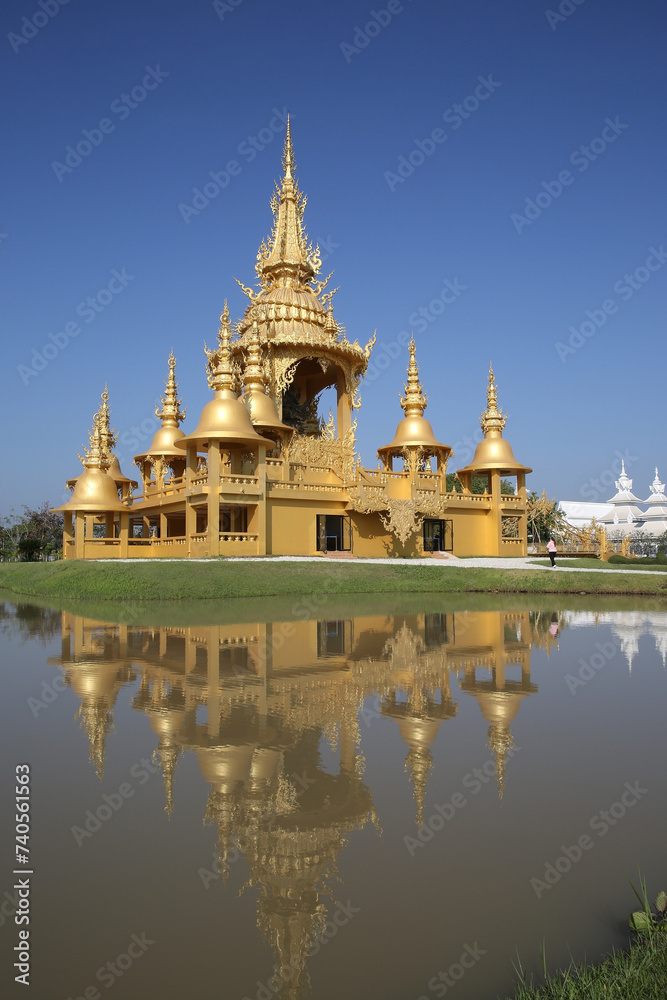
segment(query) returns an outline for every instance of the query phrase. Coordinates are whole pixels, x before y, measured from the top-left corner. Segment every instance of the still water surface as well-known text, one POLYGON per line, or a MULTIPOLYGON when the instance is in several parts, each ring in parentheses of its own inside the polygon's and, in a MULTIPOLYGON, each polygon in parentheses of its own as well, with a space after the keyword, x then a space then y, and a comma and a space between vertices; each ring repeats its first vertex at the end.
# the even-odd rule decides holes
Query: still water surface
MULTIPOLYGON (((3 836, 0 932, 4 955, 17 943, 12 885, 14 764, 31 765, 31 995, 52 1000, 141 997, 270 1000, 495 998, 511 991, 517 954, 525 966, 537 969, 543 940, 551 967, 623 945, 638 864, 654 892, 665 882, 664 720, 667 689, 667 613, 657 610, 608 610, 589 601, 578 609, 476 600, 466 612, 450 599, 358 598, 347 604, 321 599, 183 607, 157 612, 131 606, 87 617, 8 599, 0 603, 2 644, 3 836)), ((13 992, 11 961, 4 963, 2 991, 13 992)))

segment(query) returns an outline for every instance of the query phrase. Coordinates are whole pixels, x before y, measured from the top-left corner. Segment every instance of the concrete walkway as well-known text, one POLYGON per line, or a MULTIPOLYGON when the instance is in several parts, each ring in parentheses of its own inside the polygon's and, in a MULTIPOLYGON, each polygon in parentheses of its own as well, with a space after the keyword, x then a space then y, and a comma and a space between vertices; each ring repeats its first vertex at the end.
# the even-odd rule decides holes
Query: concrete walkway
MULTIPOLYGON (((247 557, 226 557, 225 562, 295 562, 305 562, 347 565, 366 564, 397 566, 401 565, 438 567, 444 570, 448 568, 467 569, 476 568, 543 571, 548 572, 565 571, 579 573, 600 572, 611 573, 667 575, 667 570, 644 569, 610 569, 598 570, 597 565, 590 568, 568 566, 566 560, 561 560, 553 569, 547 565, 539 565, 535 560, 542 557, 508 558, 476 557, 460 559, 454 556, 443 558, 352 558, 344 559, 320 556, 247 556, 247 557)), ((158 558, 159 563, 171 562, 178 563, 207 563, 212 559, 190 558, 182 559, 158 558)), ((113 563, 123 562, 138 564, 142 562, 149 563, 153 560, 123 559, 102 559, 94 561, 113 563)))

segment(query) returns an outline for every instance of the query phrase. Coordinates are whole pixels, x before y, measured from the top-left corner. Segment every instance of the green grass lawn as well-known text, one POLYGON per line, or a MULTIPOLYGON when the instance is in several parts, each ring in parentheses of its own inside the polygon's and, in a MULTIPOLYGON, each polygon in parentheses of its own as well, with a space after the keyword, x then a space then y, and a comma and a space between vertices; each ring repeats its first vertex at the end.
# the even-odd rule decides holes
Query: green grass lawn
POLYGON ((659 574, 612 574, 596 565, 590 573, 569 573, 563 567, 556 573, 516 569, 466 569, 452 565, 423 566, 402 561, 389 565, 319 562, 294 563, 215 560, 195 563, 159 561, 118 563, 73 561, 50 563, 0 563, 0 587, 24 595, 92 601, 187 601, 227 598, 281 596, 318 593, 330 595, 389 593, 615 594, 646 595, 667 599, 667 581, 659 574))
POLYGON ((664 1000, 667 996, 667 939, 664 933, 656 944, 636 943, 626 952, 617 952, 598 965, 573 965, 563 972, 547 977, 543 983, 536 986, 532 981, 522 984, 510 1000, 664 1000))

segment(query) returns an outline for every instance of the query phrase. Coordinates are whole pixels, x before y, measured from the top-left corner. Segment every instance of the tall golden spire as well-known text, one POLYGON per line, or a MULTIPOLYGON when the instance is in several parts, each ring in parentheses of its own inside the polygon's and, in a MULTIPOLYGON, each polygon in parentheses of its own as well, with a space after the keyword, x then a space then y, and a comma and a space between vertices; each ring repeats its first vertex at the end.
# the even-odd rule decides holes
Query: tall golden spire
POLYGON ((261 348, 259 330, 256 319, 254 318, 248 344, 247 359, 244 371, 243 382, 245 393, 253 392, 266 393, 266 380, 262 364, 261 348))
MULTIPOLYGON (((99 408, 93 419, 97 425, 99 432, 100 466, 103 469, 108 469, 112 460, 112 453, 117 441, 117 433, 111 429, 108 386, 105 383, 105 388, 101 395, 101 403, 99 408)), ((89 433, 91 445, 92 445, 93 434, 89 433)))
POLYGON ((504 429, 507 417, 502 415, 502 410, 498 410, 497 403, 497 390, 492 366, 490 363, 487 390, 487 409, 481 415, 480 422, 482 429, 485 434, 491 430, 496 430, 502 432, 504 429))
POLYGON ((205 352, 207 356, 208 380, 209 385, 215 392, 225 390, 229 393, 235 394, 237 385, 236 373, 233 365, 230 344, 232 334, 228 304, 225 299, 223 311, 220 317, 220 326, 218 334, 218 345, 216 351, 209 351, 205 344, 205 352))
POLYGON ((306 204, 306 197, 300 192, 294 176, 295 166, 289 117, 288 117, 284 151, 282 160, 283 176, 280 187, 276 186, 271 205, 274 216, 273 230, 267 246, 264 242, 258 254, 257 269, 259 278, 263 285, 274 284, 303 288, 319 271, 321 264, 319 249, 309 245, 303 222, 303 214, 306 204))
POLYGON ((162 410, 155 406, 155 414, 161 421, 163 426, 177 427, 186 418, 186 408, 181 409, 182 400, 177 396, 178 383, 175 377, 176 360, 172 350, 168 359, 169 373, 165 386, 165 393, 161 398, 162 410))
POLYGON ((423 388, 419 378, 419 372, 416 360, 416 347, 413 334, 409 345, 410 359, 407 371, 407 382, 405 386, 405 397, 401 396, 401 404, 406 416, 421 416, 427 407, 427 399, 423 392, 423 388))

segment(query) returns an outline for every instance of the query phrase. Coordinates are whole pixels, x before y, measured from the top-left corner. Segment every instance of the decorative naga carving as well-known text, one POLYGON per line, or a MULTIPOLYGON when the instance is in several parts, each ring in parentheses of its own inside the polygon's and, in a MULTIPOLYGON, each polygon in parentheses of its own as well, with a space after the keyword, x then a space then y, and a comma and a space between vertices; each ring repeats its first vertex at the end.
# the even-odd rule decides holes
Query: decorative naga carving
POLYGON ((348 481, 353 477, 355 465, 355 440, 356 420, 342 438, 335 438, 334 416, 330 413, 330 419, 323 427, 320 435, 316 437, 297 435, 292 440, 289 451, 289 459, 294 465, 331 470, 343 481, 348 481))

